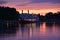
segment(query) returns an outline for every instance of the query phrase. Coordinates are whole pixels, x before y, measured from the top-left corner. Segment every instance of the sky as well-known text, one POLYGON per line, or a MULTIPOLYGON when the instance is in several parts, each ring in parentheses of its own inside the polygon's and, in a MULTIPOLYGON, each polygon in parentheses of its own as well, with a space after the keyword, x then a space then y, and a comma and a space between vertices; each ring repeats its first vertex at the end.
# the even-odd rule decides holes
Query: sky
POLYGON ((0 6, 12 7, 17 8, 15 9, 21 13, 21 10, 24 10, 24 13, 27 13, 27 10, 30 10, 30 13, 35 13, 36 14, 40 13, 41 15, 45 15, 45 13, 50 12, 55 12, 60 11, 60 0, 0 0, 0 6))

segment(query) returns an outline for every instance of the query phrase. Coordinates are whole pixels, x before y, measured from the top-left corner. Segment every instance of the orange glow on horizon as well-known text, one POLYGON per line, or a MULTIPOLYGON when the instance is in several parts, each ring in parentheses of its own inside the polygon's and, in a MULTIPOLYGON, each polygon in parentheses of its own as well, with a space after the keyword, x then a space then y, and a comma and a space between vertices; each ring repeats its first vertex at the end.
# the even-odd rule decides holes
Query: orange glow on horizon
MULTIPOLYGON (((35 14, 45 15, 46 13, 51 12, 55 13, 60 10, 48 9, 44 9, 42 10, 29 10, 29 13, 32 14, 32 13, 35 14)), ((28 11, 27 10, 23 10, 23 14, 24 13, 28 13, 28 11)), ((22 10, 18 10, 21 15, 22 11, 22 10)))

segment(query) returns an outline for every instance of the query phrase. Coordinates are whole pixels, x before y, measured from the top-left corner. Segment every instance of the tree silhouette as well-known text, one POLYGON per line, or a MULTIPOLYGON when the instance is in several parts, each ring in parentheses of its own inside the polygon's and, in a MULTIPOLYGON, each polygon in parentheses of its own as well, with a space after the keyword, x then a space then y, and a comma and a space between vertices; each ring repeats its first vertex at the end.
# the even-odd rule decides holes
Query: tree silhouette
POLYGON ((19 13, 18 10, 17 12, 15 8, 3 7, 0 6, 0 20, 13 20, 18 19, 18 15, 19 13))
POLYGON ((56 13, 48 12, 48 14, 47 12, 45 16, 41 15, 39 16, 40 20, 39 18, 40 22, 60 22, 60 12, 59 11, 56 13))
POLYGON ((54 13, 50 12, 45 15, 46 21, 50 21, 53 22, 53 14, 54 13))
POLYGON ((44 22, 45 20, 45 16, 41 15, 40 16, 40 22, 44 22))

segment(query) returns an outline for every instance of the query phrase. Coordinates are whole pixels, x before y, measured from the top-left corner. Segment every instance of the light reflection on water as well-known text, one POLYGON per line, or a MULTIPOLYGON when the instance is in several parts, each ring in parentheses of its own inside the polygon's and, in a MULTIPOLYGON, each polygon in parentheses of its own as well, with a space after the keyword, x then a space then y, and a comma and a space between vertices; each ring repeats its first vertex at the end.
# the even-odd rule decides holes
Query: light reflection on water
POLYGON ((15 27, 12 28, 11 26, 11 28, 3 29, 3 33, 2 34, 0 29, 0 40, 60 40, 60 23, 49 23, 43 22, 45 23, 29 23, 23 24, 25 23, 20 24, 19 22, 18 26, 19 25, 17 28, 15 27), (4 32, 4 30, 5 30, 5 31, 4 32))

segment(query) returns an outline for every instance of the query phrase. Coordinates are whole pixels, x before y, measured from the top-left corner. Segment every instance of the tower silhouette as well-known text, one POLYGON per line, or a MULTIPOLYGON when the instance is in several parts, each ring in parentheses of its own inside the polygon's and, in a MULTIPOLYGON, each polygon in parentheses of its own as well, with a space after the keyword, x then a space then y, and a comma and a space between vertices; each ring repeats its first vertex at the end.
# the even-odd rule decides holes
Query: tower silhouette
POLYGON ((27 10, 28 12, 29 15, 29 10, 27 10))
POLYGON ((22 9, 22 13, 23 15, 23 11, 22 9))

